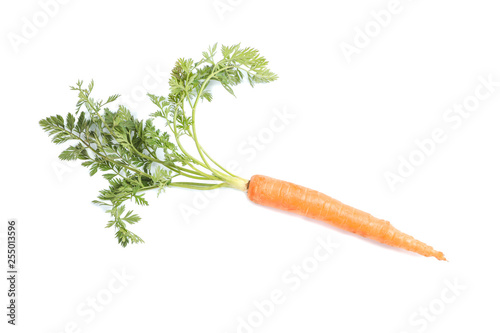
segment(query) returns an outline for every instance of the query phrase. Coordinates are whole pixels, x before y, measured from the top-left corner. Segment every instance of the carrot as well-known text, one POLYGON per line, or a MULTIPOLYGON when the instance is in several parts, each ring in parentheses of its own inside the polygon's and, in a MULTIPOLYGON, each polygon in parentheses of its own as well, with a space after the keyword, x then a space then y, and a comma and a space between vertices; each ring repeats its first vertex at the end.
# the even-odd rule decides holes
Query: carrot
POLYGON ((277 80, 277 75, 269 70, 267 60, 255 49, 237 45, 221 47, 222 59, 216 60, 217 45, 210 47, 199 61, 181 58, 176 62, 169 81, 170 91, 167 97, 147 94, 157 109, 146 121, 137 119, 123 104, 113 111, 110 106, 120 95, 113 95, 104 100, 91 97, 94 85, 93 81, 86 87, 81 80, 72 89, 78 93, 77 111, 73 113, 69 112, 65 119, 62 115, 51 116, 41 120, 40 124, 57 145, 71 140, 75 144, 68 147, 58 156, 63 160, 82 160, 82 165, 89 168, 91 176, 101 171, 107 173, 101 174, 109 183, 109 187, 101 191, 94 203, 106 207, 111 217, 105 227, 115 229, 115 236, 120 244, 124 247, 131 243, 142 243, 143 239, 129 229, 129 225, 134 225, 142 219, 131 210, 126 210, 125 201, 133 199, 137 205, 148 205, 144 191, 156 190, 160 194, 167 188, 183 188, 197 190, 211 190, 225 187, 247 192, 250 200, 260 204, 296 213, 319 220, 389 245, 415 252, 425 256, 433 256, 440 260, 445 260, 444 255, 431 247, 399 231, 385 221, 353 208, 316 191, 286 182, 259 175, 252 177, 250 181, 227 170, 213 159, 199 141, 196 126, 196 113, 201 101, 212 101, 210 82, 218 83, 234 96, 233 87, 239 84, 246 78, 251 85, 277 80), (165 123, 165 130, 156 129, 155 119, 165 123), (185 149, 184 140, 191 140, 191 149, 185 149))
POLYGON ((377 218, 367 213, 354 208, 317 191, 288 182, 261 175, 254 175, 249 182, 247 195, 250 200, 258 204, 294 213, 325 222, 342 229, 385 244, 420 254, 427 257, 432 256, 440 260, 446 260, 443 253, 435 250, 430 246, 394 228, 389 222, 377 218))

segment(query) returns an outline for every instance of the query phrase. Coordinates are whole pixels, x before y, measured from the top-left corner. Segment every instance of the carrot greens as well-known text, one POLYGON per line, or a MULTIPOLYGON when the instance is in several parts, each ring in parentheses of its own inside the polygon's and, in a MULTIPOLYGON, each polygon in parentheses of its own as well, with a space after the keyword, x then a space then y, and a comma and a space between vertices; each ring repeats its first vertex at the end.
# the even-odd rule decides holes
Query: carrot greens
POLYGON ((191 59, 177 59, 169 80, 170 91, 166 97, 148 94, 157 109, 148 120, 138 120, 123 104, 111 111, 111 106, 120 96, 115 94, 105 100, 95 99, 92 95, 94 81, 84 87, 82 80, 70 88, 78 94, 77 110, 64 116, 58 115, 48 117, 40 121, 41 127, 51 136, 54 143, 59 144, 69 141, 74 142, 59 155, 60 160, 82 160, 82 165, 89 168, 91 176, 101 171, 103 176, 109 183, 109 187, 101 191, 94 203, 108 207, 111 218, 106 227, 115 229, 115 235, 122 246, 144 241, 127 227, 140 221, 140 217, 132 211, 126 209, 124 202, 131 200, 140 205, 149 205, 144 196, 144 191, 156 189, 160 193, 168 187, 177 187, 204 190, 227 187, 245 191, 248 181, 231 173, 214 160, 199 142, 196 127, 196 112, 201 101, 213 101, 209 84, 217 82, 234 96, 233 87, 246 80, 253 86, 258 83, 266 83, 276 80, 278 76, 267 69, 268 61, 254 48, 242 48, 239 44, 228 47, 222 46, 220 50, 221 57, 217 57, 217 44, 202 53, 201 61, 195 62, 191 59), (182 144, 181 140, 193 140, 195 148, 191 153, 182 144), (164 120, 165 130, 158 129, 153 123, 154 119, 164 120))

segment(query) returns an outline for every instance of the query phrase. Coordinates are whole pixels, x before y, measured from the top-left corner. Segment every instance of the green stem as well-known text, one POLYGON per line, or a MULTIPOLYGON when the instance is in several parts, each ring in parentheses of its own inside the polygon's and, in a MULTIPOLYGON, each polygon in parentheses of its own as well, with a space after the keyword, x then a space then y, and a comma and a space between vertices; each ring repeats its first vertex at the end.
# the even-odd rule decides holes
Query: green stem
POLYGON ((191 189, 202 190, 210 190, 222 187, 229 187, 228 184, 227 184, 223 182, 218 184, 201 183, 189 182, 173 182, 168 185, 174 187, 179 187, 191 189))
POLYGON ((196 125, 196 108, 202 94, 206 86, 214 76, 218 73, 232 66, 227 66, 222 68, 217 71, 213 72, 207 77, 203 83, 192 107, 192 129, 193 129, 192 133, 193 141, 194 139, 199 154, 202 159, 208 167, 212 172, 220 174, 224 179, 225 177, 218 172, 212 169, 209 164, 205 157, 197 138, 196 125))
MULTIPOLYGON (((184 154, 190 158, 194 162, 201 166, 210 171, 207 167, 203 165, 203 163, 194 158, 189 154, 186 151, 180 142, 180 139, 178 138, 178 134, 177 130, 173 130, 176 129, 176 119, 177 113, 175 113, 174 116, 174 127, 172 127, 171 123, 167 121, 167 124, 171 131, 174 135, 176 142, 178 146, 184 154)), ((186 161, 186 164, 195 171, 208 177, 213 177, 195 167, 192 163, 186 161)))
MULTIPOLYGON (((218 167, 223 171, 227 173, 229 175, 233 177, 238 178, 244 180, 243 178, 236 175, 235 175, 227 170, 214 160, 206 151, 200 144, 200 147, 202 151, 208 158, 210 160, 218 167)), ((193 136, 193 135, 190 130, 190 135, 193 136)))
MULTIPOLYGON (((225 179, 224 175, 219 172, 218 171, 213 169, 203 156, 204 155, 199 155, 203 158, 203 162, 195 158, 186 151, 180 142, 180 136, 177 130, 177 120, 178 108, 176 108, 174 114, 174 119, 173 130, 176 141, 179 147, 183 153, 187 156, 194 162, 199 165, 204 167, 209 170, 218 178, 222 180, 226 180, 225 179)), ((195 138, 193 137, 194 140, 196 144, 198 144, 195 138)), ((193 128, 195 119, 193 117, 193 128)), ((193 169, 198 170, 191 165, 190 165, 193 169)))
POLYGON ((128 137, 129 139, 129 143, 135 153, 146 159, 163 165, 173 171, 178 173, 182 175, 193 179, 204 180, 211 179, 215 180, 218 179, 205 174, 199 174, 196 172, 191 170, 176 166, 173 164, 169 163, 165 163, 165 162, 151 156, 144 154, 137 149, 132 142, 132 139, 130 133, 128 137), (199 176, 194 176, 188 173, 196 174, 199 176))
POLYGON ((172 131, 174 132, 174 136, 176 140, 176 142, 178 146, 184 154, 188 157, 194 162, 202 166, 207 167, 200 161, 199 161, 189 154, 184 148, 180 141, 180 136, 177 130, 177 119, 178 109, 176 108, 174 113, 173 122, 173 127, 172 131))

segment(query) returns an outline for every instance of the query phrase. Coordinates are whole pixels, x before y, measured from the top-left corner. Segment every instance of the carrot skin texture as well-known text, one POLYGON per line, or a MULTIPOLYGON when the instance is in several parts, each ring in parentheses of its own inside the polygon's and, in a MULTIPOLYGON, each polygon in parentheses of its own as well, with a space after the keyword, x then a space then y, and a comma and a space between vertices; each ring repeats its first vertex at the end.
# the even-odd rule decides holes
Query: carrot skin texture
POLYGON ((434 257, 440 260, 446 260, 443 253, 435 250, 430 246, 394 228, 389 222, 377 218, 367 213, 344 204, 337 200, 317 191, 288 182, 261 175, 254 175, 249 182, 247 195, 250 200, 258 204, 298 214, 313 219, 322 221, 342 229, 385 244, 420 254, 427 257, 434 257))

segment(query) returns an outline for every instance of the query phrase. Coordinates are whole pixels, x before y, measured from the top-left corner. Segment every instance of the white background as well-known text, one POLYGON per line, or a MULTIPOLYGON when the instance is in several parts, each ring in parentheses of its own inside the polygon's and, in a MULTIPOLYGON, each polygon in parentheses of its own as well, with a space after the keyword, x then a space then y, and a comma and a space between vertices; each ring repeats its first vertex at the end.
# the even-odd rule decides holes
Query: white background
POLYGON ((50 0, 3 2, 0 9, 2 59, 0 63, 2 131, 1 267, 5 268, 5 231, 7 218, 18 218, 20 231, 19 326, 14 329, 5 323, 6 281, 1 282, 2 332, 88 332, 443 332, 498 331, 499 293, 498 280, 500 176, 499 139, 500 85, 461 123, 443 119, 449 108, 466 100, 473 101, 480 76, 500 82, 499 6, 493 1, 401 1, 384 28, 369 14, 390 8, 389 1, 168 1, 70 1, 44 6, 50 0), (151 206, 137 210, 144 219, 133 228, 147 243, 122 249, 115 241, 112 230, 104 229, 108 216, 91 202, 107 182, 78 165, 57 162, 62 147, 53 145, 37 123, 41 118, 74 110, 76 95, 67 88, 79 79, 96 81, 95 95, 103 98, 115 93, 131 97, 125 102, 142 119, 156 109, 140 94, 146 79, 150 93, 168 94, 167 74, 178 56, 198 59, 202 51, 215 42, 256 47, 270 61, 270 68, 281 77, 276 82, 251 89, 246 84, 236 88, 237 99, 215 87, 213 103, 200 106, 198 124, 200 141, 222 164, 235 160, 243 177, 264 174, 314 188, 372 214, 444 252, 450 262, 441 262, 384 246, 309 220, 254 205, 242 193, 225 189, 209 199, 190 190, 170 189, 158 198, 150 192, 151 206), (437 127, 447 135, 393 191, 384 176, 388 172, 396 173, 401 159, 419 155, 415 141, 429 139, 437 127), (339 247, 314 266, 318 239, 335 241, 339 247), (267 138, 276 112, 294 115, 267 138), (307 277, 295 278, 290 270, 305 263, 310 272, 307 277), (283 293, 280 304, 268 306, 272 291, 283 293), (363 46, 359 29, 374 28, 363 46), (341 49, 348 43, 358 51, 348 58, 341 49), (251 146, 252 137, 259 137, 259 150, 251 146), (33 31, 26 27, 31 22, 39 26, 33 31), (157 71, 157 80, 151 80, 150 71, 157 71), (268 304, 260 311, 255 303, 268 304), (125 273, 125 282, 115 278, 125 273), (194 215, 180 213, 188 208, 194 215))

